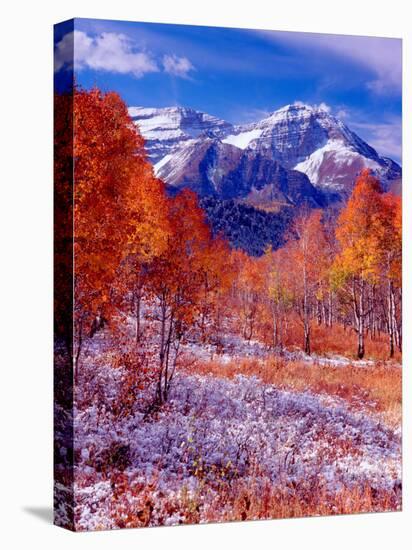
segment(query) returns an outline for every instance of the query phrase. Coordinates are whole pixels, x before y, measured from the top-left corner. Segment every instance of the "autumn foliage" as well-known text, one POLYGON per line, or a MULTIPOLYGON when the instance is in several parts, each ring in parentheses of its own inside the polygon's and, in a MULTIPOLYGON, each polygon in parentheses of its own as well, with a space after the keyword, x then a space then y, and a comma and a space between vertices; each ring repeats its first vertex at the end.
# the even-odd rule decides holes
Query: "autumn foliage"
MULTIPOLYGON (((393 357, 402 344, 401 315, 401 206, 398 198, 382 192, 379 182, 366 170, 359 176, 349 201, 332 224, 320 210, 302 211, 296 216, 285 246, 278 250, 268 249, 262 257, 251 257, 241 250, 231 250, 224 239, 212 235, 195 195, 188 190, 169 198, 162 182, 156 178, 145 154, 143 140, 130 120, 126 107, 117 94, 75 89, 72 97, 65 100, 73 102, 74 190, 74 336, 73 359, 77 369, 85 341, 106 326, 113 333, 133 323, 132 349, 138 355, 148 339, 157 342, 157 403, 165 402, 179 360, 181 345, 192 339, 219 347, 222 330, 233 330, 248 341, 257 339, 276 349, 290 345, 290 332, 293 326, 301 337, 300 346, 307 355, 319 347, 315 327, 323 327, 326 332, 337 326, 357 335, 356 355, 361 359, 367 352, 367 338, 373 341, 387 334, 388 356, 393 357)), ((63 198, 70 196, 70 163, 68 150, 59 159, 58 173, 67 175, 60 187, 63 198)), ((71 228, 61 227, 59 239, 66 240, 71 228)), ((65 110, 60 108, 61 118, 56 125, 65 124, 65 110)))
POLYGON ((195 193, 185 190, 172 194, 155 175, 145 152, 144 142, 129 116, 126 105, 116 93, 76 89, 56 97, 55 145, 56 149, 55 236, 55 320, 58 351, 65 350, 65 368, 56 361, 62 399, 56 399, 56 424, 61 432, 56 447, 57 478, 64 490, 56 492, 71 516, 66 523, 95 528, 144 526, 176 522, 236 520, 398 509, 401 489, 395 474, 401 401, 402 299, 401 199, 383 191, 378 180, 367 170, 359 175, 350 198, 338 211, 305 209, 296 212, 282 248, 269 248, 258 258, 230 247, 223 235, 213 235, 195 193), (369 456, 372 466, 390 455, 393 451, 393 462, 385 463, 386 484, 364 479, 363 465, 369 456), (357 471, 330 488, 330 468, 336 467, 335 476, 347 474, 335 465, 346 457, 358 462, 357 471), (169 467, 174 485, 169 493, 164 479, 169 467), (65 490, 75 484, 78 502, 65 490))
MULTIPOLYGON (((74 343, 68 342, 76 373, 80 367, 83 345, 105 327, 113 334, 118 334, 127 319, 134 319, 134 351, 138 355, 144 346, 142 342, 145 336, 158 340, 158 378, 157 399, 161 402, 166 399, 175 368, 181 341, 195 328, 201 331, 204 338, 218 327, 221 307, 219 300, 223 291, 230 286, 226 266, 229 250, 227 244, 220 238, 213 239, 208 225, 193 193, 184 192, 173 198, 167 196, 163 183, 154 176, 152 167, 146 158, 143 140, 129 118, 126 106, 116 93, 103 93, 96 89, 86 91, 75 88, 71 94, 55 97, 58 103, 56 127, 58 208, 72 210, 72 218, 63 226, 56 228, 56 252, 60 247, 65 250, 73 229, 73 267, 59 263, 56 255, 57 287, 68 297, 71 293, 70 273, 74 270, 74 343), (61 139, 67 138, 67 122, 72 124, 72 137, 66 145, 61 139), (151 323, 142 322, 144 309, 151 309, 151 323)), ((67 326, 61 328, 61 334, 70 332, 70 304, 60 311, 57 303, 56 318, 59 323, 68 320, 67 326)))
POLYGON ((79 354, 84 335, 92 331, 93 324, 107 317, 113 304, 113 296, 117 283, 126 281, 118 276, 122 264, 129 255, 139 262, 134 266, 139 270, 139 264, 151 258, 166 245, 164 204, 165 198, 162 183, 153 177, 152 170, 145 157, 142 138, 137 134, 129 118, 126 107, 118 95, 114 93, 103 94, 96 89, 89 92, 74 90, 73 114, 74 122, 74 254, 75 270, 75 326, 77 338, 77 358, 79 354))
POLYGON ((401 274, 401 205, 399 199, 389 194, 383 194, 378 180, 365 170, 358 179, 347 205, 340 215, 336 232, 336 237, 341 249, 335 260, 334 272, 337 289, 341 292, 345 303, 350 303, 353 312, 354 328, 358 335, 358 357, 362 358, 365 353, 364 339, 366 328, 374 333, 378 330, 385 330, 389 335, 390 357, 394 355, 394 342, 396 337, 397 346, 402 349, 399 306, 400 302, 401 274), (382 309, 384 326, 377 310, 380 305, 382 309))

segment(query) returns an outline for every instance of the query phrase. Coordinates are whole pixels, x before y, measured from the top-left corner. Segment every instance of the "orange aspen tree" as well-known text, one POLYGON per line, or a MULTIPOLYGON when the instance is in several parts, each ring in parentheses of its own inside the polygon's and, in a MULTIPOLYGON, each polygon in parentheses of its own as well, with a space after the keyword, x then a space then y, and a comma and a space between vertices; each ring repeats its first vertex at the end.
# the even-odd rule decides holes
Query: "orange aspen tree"
POLYGON ((211 239, 210 231, 204 219, 204 214, 198 205, 196 196, 192 191, 184 190, 174 198, 170 199, 168 216, 169 220, 170 233, 167 238, 167 245, 163 253, 154 259, 149 268, 147 290, 152 299, 155 318, 159 324, 158 346, 159 358, 157 392, 156 400, 159 405, 167 400, 171 382, 175 372, 181 344, 183 339, 199 318, 202 294, 201 290, 204 277, 204 256, 210 247, 211 239))
POLYGON ((258 320, 261 313, 261 306, 264 295, 264 288, 265 278, 263 269, 257 259, 249 256, 244 251, 235 251, 232 256, 233 265, 235 266, 236 274, 233 284, 235 294, 240 318, 242 336, 250 342, 255 334, 258 320))
POLYGON ((297 311, 303 325, 304 337, 303 348, 306 353, 311 354, 311 321, 313 305, 315 298, 325 272, 326 258, 326 243, 324 231, 321 219, 323 214, 317 210, 311 213, 305 212, 295 219, 292 230, 295 238, 288 241, 287 248, 290 260, 290 269, 293 274, 291 278, 293 296, 297 311))
POLYGON ((153 177, 151 166, 147 162, 138 176, 134 178, 128 196, 129 212, 132 222, 131 231, 125 251, 125 258, 122 262, 119 272, 116 288, 120 303, 134 318, 135 330, 135 344, 139 345, 142 335, 142 305, 144 298, 144 291, 150 263, 165 250, 170 232, 168 217, 168 202, 165 192, 163 182, 153 177))
POLYGON ((224 300, 231 285, 233 276, 228 259, 230 255, 230 251, 228 243, 222 238, 219 237, 212 240, 204 252, 201 270, 202 283, 201 288, 200 313, 199 323, 202 340, 204 342, 209 338, 217 344, 220 342, 220 333, 224 300))
POLYGON ((287 249, 284 248, 274 251, 270 248, 265 251, 265 273, 266 279, 265 284, 265 288, 268 301, 268 307, 271 318, 272 334, 272 343, 273 347, 283 347, 283 335, 286 316, 290 314, 290 311, 293 304, 293 296, 290 290, 291 286, 288 279, 289 273, 289 260, 287 249))
POLYGON ((337 286, 343 291, 351 304, 358 340, 357 355, 359 359, 363 358, 365 353, 365 322, 369 312, 366 299, 367 295, 367 286, 378 282, 382 249, 381 227, 382 221, 382 197, 380 183, 368 170, 364 170, 357 180, 351 196, 347 204, 339 216, 336 232, 336 236, 340 247, 340 252, 336 259, 334 267, 337 286))
POLYGON ((377 221, 377 228, 376 237, 378 241, 377 246, 380 252, 380 257, 381 274, 383 286, 386 290, 387 316, 387 323, 389 342, 389 354, 391 358, 394 356, 395 346, 395 340, 400 350, 402 349, 400 315, 400 295, 402 283, 402 217, 401 202, 400 198, 388 193, 381 197, 382 212, 380 217, 377 221), (398 293, 399 301, 395 300, 398 293))

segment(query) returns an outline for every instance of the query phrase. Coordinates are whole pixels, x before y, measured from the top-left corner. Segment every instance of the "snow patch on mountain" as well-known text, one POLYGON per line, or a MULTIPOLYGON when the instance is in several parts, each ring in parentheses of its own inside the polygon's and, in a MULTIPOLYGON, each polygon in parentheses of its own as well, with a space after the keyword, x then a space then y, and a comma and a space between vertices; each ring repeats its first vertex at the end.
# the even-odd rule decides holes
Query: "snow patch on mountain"
POLYGON ((184 136, 185 134, 180 127, 181 118, 177 112, 153 109, 147 109, 133 108, 133 107, 129 109, 129 113, 137 124, 142 134, 147 140, 156 139, 175 139, 184 136))
POLYGON ((209 114, 189 108, 179 107, 153 108, 129 107, 129 114, 145 140, 149 157, 154 165, 158 163, 166 156, 174 153, 187 141, 198 137, 203 134, 222 135, 232 131, 232 125, 227 122, 209 114))
POLYGON ((379 163, 372 159, 362 156, 355 150, 340 140, 332 139, 327 142, 324 146, 316 150, 303 161, 296 164, 294 169, 299 171, 305 173, 313 184, 340 188, 343 180, 349 173, 353 172, 354 177, 362 168, 369 168, 375 171, 379 171, 380 167, 379 163))
POLYGON ((237 134, 233 134, 228 136, 222 140, 223 143, 227 143, 235 146, 241 149, 246 149, 253 139, 259 138, 262 133, 262 129, 254 129, 249 131, 248 131, 237 134))
POLYGON ((161 169, 173 156, 172 154, 169 154, 164 157, 158 162, 154 165, 154 169, 155 175, 158 175, 161 169))

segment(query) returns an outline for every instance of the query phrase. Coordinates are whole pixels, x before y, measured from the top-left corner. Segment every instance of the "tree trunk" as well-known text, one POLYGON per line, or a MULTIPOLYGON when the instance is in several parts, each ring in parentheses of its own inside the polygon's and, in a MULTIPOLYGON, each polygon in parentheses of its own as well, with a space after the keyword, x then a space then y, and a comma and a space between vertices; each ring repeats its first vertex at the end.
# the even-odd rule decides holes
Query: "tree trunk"
POLYGON ((303 274, 303 312, 304 334, 304 350, 309 356, 311 352, 310 343, 310 321, 309 314, 308 291, 308 285, 307 276, 306 265, 304 265, 303 274))
POLYGON ((138 269, 136 275, 136 282, 134 290, 135 319, 135 328, 136 332, 135 336, 137 345, 140 342, 142 334, 141 325, 141 308, 143 285, 143 280, 142 275, 140 269, 138 269))
POLYGON ((276 348, 278 344, 278 327, 277 316, 275 312, 273 310, 272 314, 273 320, 273 347, 276 348))
POLYGON ((73 358, 73 375, 75 383, 77 382, 78 378, 78 374, 80 358, 83 342, 83 317, 81 317, 78 323, 78 328, 77 333, 75 336, 76 347, 76 351, 73 358))
POLYGON ((172 339, 174 320, 173 311, 170 315, 169 328, 168 333, 165 345, 166 345, 165 359, 164 372, 164 380, 163 397, 163 401, 166 402, 168 397, 168 380, 169 376, 168 371, 170 355, 170 348, 172 339))
POLYGON ((327 323, 326 308, 325 299, 323 298, 321 303, 322 309, 322 322, 326 327, 327 323))
POLYGON ((333 306, 332 293, 330 290, 328 298, 328 327, 330 327, 331 329, 333 322, 333 306))
POLYGON ((396 307, 396 302, 395 305, 395 322, 397 338, 397 343, 399 351, 402 352, 402 297, 402 291, 403 290, 399 289, 399 308, 396 307), (398 308, 398 312, 397 314, 397 310, 398 308))
POLYGON ((394 332, 396 321, 395 322, 394 301, 393 285, 392 281, 389 281, 388 290, 388 322, 389 344, 389 353, 391 359, 394 355, 394 332))
POLYGON ((165 342, 166 324, 167 308, 164 302, 161 305, 161 333, 159 355, 159 371, 157 389, 157 399, 160 406, 163 402, 163 384, 162 386, 164 364, 165 356, 165 342))
POLYGON ((140 343, 141 335, 141 291, 139 288, 135 296, 135 307, 136 329, 136 344, 140 343))
POLYGON ((359 301, 358 308, 359 306, 358 315, 358 358, 361 359, 363 358, 365 353, 364 340, 364 326, 365 314, 364 310, 365 288, 365 283, 363 279, 361 279, 360 284, 359 301))
POLYGON ((311 354, 310 339, 310 327, 308 323, 306 324, 305 322, 304 331, 304 351, 309 355, 311 354))
POLYGON ((317 303, 317 323, 319 327, 322 323, 322 311, 321 306, 322 308, 321 302, 318 298, 317 303))

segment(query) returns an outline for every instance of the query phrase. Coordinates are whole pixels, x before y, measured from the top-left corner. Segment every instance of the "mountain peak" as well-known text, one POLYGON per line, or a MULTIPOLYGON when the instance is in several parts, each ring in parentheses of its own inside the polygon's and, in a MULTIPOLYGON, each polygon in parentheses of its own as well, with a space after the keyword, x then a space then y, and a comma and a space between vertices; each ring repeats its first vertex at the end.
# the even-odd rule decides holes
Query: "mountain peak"
POLYGON ((129 113, 145 139, 148 153, 157 173, 167 182, 182 184, 186 181, 183 173, 186 169, 192 180, 196 173, 202 192, 212 188, 200 183, 203 174, 193 168, 199 159, 206 155, 204 166, 213 171, 228 166, 244 152, 243 161, 257 170, 257 162, 251 163, 248 154, 260 159, 264 166, 269 161, 278 163, 287 170, 296 170, 307 175, 311 183, 329 194, 348 195, 359 172, 365 167, 371 168, 381 179, 385 187, 389 186, 391 181, 401 178, 401 169, 396 163, 385 160, 370 146, 347 127, 345 123, 330 112, 330 108, 324 103, 310 105, 297 100, 278 109, 265 118, 255 123, 235 126, 219 118, 194 109, 179 106, 159 108, 131 107, 129 113))
POLYGON ((308 104, 304 102, 298 100, 290 104, 284 106, 277 110, 280 111, 306 111, 314 113, 323 113, 330 114, 331 108, 327 104, 323 102, 319 104, 308 104))
POLYGON ((305 111, 314 111, 316 110, 316 106, 310 105, 305 103, 301 101, 296 101, 294 102, 286 105, 280 108, 273 112, 283 112, 300 111, 304 110, 305 111))
POLYGON ((161 108, 129 107, 129 114, 145 139, 150 158, 153 164, 158 163, 186 142, 202 135, 220 135, 224 132, 230 131, 232 125, 222 119, 188 107, 175 106, 161 108))
POLYGON ((312 116, 334 120, 337 124, 338 120, 330 112, 330 108, 324 103, 317 105, 311 105, 297 100, 296 102, 286 105, 274 111, 267 117, 259 122, 270 121, 274 122, 286 118, 308 118, 312 116))

